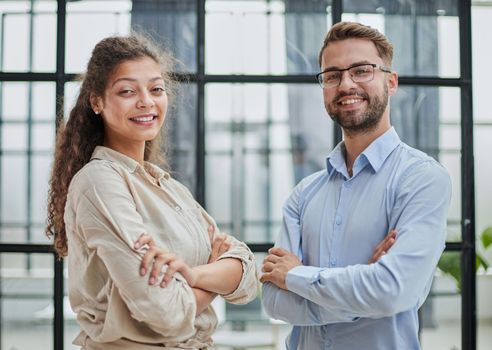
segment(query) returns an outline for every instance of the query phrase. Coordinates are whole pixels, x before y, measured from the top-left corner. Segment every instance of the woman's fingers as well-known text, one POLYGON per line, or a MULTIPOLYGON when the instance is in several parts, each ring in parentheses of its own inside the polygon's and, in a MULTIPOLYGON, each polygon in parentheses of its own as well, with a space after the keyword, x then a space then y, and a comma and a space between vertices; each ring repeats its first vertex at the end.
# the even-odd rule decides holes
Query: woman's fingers
POLYGON ((165 267, 167 263, 168 259, 166 259, 166 254, 161 254, 163 255, 158 255, 154 260, 153 266, 149 277, 149 284, 151 285, 155 284, 160 274, 165 271, 166 267, 165 267))
POLYGON ((211 249, 211 253, 209 258, 208 263, 211 263, 215 261, 223 254, 229 250, 231 246, 231 241, 230 237, 226 234, 218 234, 212 243, 211 249))
POLYGON ((140 266, 140 275, 143 276, 147 273, 149 265, 150 265, 157 255, 161 253, 161 251, 156 247, 155 246, 151 246, 145 253, 142 259, 140 266))
POLYGON ((135 241, 134 246, 135 249, 139 249, 145 245, 146 244, 150 246, 153 245, 155 245, 155 243, 152 237, 148 234, 141 234, 137 240, 135 241))
POLYGON ((213 225, 209 225, 208 229, 208 233, 210 241, 211 243, 213 240, 213 238, 215 230, 215 226, 213 225))

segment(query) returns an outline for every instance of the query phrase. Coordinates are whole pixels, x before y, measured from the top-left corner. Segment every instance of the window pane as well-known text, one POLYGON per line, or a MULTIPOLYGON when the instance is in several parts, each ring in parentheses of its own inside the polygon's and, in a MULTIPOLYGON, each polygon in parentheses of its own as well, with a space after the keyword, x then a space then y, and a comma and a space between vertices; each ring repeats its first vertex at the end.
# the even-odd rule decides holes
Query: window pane
POLYGON ((197 125, 196 120, 197 116, 196 111, 197 92, 196 88, 196 84, 181 84, 180 95, 175 102, 175 108, 169 108, 165 126, 169 140, 168 145, 169 157, 168 161, 172 171, 172 175, 186 186, 193 193, 195 192, 196 180, 197 176, 196 171, 196 139, 197 125))
MULTIPOLYGON (((51 166, 53 158, 52 155, 41 156, 33 156, 32 161, 32 172, 36 175, 31 177, 31 221, 42 225, 46 221, 47 203, 47 196, 49 183, 49 179, 51 171, 51 166)), ((45 241, 44 243, 49 243, 45 241)))
POLYGON ((182 63, 184 67, 178 67, 178 71, 187 71, 196 72, 197 22, 196 18, 197 0, 133 0, 131 23, 132 27, 136 28, 140 28, 149 33, 158 41, 164 43, 182 63))
POLYGON ((400 75, 419 76, 460 77, 459 47, 459 24, 457 0, 447 1, 432 0, 428 1, 414 0, 402 2, 391 2, 379 0, 368 2, 348 0, 343 0, 343 7, 344 13, 341 20, 361 22, 376 28, 386 35, 394 45, 394 52, 393 67, 400 75))
POLYGON ((53 72, 56 67, 56 40, 52 40, 56 37, 56 1, 51 0, 41 2, 25 1, 4 1, 0 2, 0 12, 3 21, 2 25, 3 29, 3 47, 0 48, 2 57, 0 70, 10 72, 38 71, 53 72), (32 5, 32 15, 29 13, 32 5))
POLYGON ((212 74, 311 74, 319 71, 318 54, 325 32, 331 22, 331 17, 327 10, 327 1, 308 1, 286 0, 280 1, 251 0, 247 1, 206 1, 206 72, 212 74))
POLYGON ((0 239, 2 243, 25 243, 27 239, 27 229, 24 225, 24 227, 12 227, 15 226, 20 226, 18 225, 10 225, 6 226, 4 222, 1 228, 0 226, 0 239))
POLYGON ((2 223, 25 223, 27 219, 27 162, 25 156, 12 156, 4 155, 1 159, 1 217, 2 223))
MULTIPOLYGON (((450 275, 438 270, 434 279, 430 294, 421 308, 419 312, 421 331, 420 339, 423 350, 446 349, 461 349, 461 295, 457 285, 457 281, 450 275)), ((446 252, 441 259, 440 265, 443 269, 448 266, 455 266, 459 271, 460 257, 460 253, 456 252, 446 252)))
POLYGON ((35 121, 49 121, 54 123, 56 114, 56 87, 55 83, 49 82, 32 82, 32 108, 31 106, 32 119, 35 121))
POLYGON ((1 125, 1 145, 3 151, 27 151, 28 127, 26 123, 21 124, 5 124, 1 125))
POLYGON ((2 99, 2 104, 0 109, 0 113, 3 120, 27 120, 29 104, 29 84, 22 82, 2 82, 0 86, 2 99))
POLYGON ((21 254, 1 253, 1 288, 2 298, 1 347, 7 349, 53 349, 53 327, 52 323, 53 313, 52 307, 53 289, 53 275, 52 271, 53 261, 53 254, 21 254))
POLYGON ((179 70, 196 72, 196 1, 192 0, 171 1, 153 0, 126 0, 106 1, 84 0, 80 1, 67 3, 66 68, 67 72, 78 73, 85 71, 87 62, 96 43, 105 37, 116 34, 128 34, 131 28, 147 33, 170 50, 183 65, 179 70), (87 23, 98 23, 88 28, 87 23), (80 28, 86 28, 81 32, 80 28))
POLYGON ((117 34, 125 34, 129 32, 130 28, 130 19, 131 1, 96 1, 84 0, 86 1, 68 2, 67 5, 66 30, 65 68, 68 73, 80 73, 85 71, 87 63, 93 48, 98 41, 107 36, 117 34), (89 22, 97 25, 88 26, 89 22), (84 27, 86 30, 79 30, 84 27))
POLYGON ((50 124, 32 124, 32 149, 35 151, 50 151, 54 150, 55 138, 55 124, 54 122, 50 124))
POLYGON ((402 140, 411 146, 421 150, 438 160, 448 171, 451 177, 452 185, 452 196, 450 208, 448 214, 448 241, 461 241, 461 128, 460 119, 461 109, 459 96, 460 88, 434 87, 400 86, 398 91, 391 101, 391 119, 402 140))
POLYGON ((281 220, 281 206, 296 183, 305 176, 325 167, 325 158, 332 146, 332 125, 324 109, 321 89, 316 85, 290 84, 206 84, 206 167, 207 209, 222 223, 231 225, 231 233, 248 242, 271 242, 275 239, 281 220))
POLYGON ((472 9, 472 35, 473 53, 472 57, 473 79, 473 92, 474 114, 474 119, 479 122, 485 122, 492 123, 492 115, 489 102, 490 100, 489 86, 491 77, 488 66, 492 60, 492 53, 489 36, 484 33, 492 33, 492 6, 490 1, 483 1, 481 5, 479 2, 473 4, 472 9))

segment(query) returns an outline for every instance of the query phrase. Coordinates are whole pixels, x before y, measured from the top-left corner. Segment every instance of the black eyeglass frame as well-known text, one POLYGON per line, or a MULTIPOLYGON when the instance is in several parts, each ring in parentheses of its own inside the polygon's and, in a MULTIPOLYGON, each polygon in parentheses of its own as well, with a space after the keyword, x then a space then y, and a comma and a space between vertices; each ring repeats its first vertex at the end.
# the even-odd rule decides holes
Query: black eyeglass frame
MULTIPOLYGON (((344 69, 332 69, 330 68, 316 74, 315 78, 318 82, 322 88, 325 88, 322 81, 320 81, 320 76, 325 73, 330 72, 336 72, 343 73, 344 71, 348 71, 354 68, 360 67, 363 66, 372 66, 375 70, 376 68, 383 72, 388 73, 392 73, 391 69, 387 67, 376 64, 370 63, 360 63, 362 64, 357 64, 344 69)), ((338 84, 328 87, 326 88, 333 88, 339 86, 342 80, 342 78, 343 74, 341 74, 339 79, 338 84)), ((352 74, 351 75, 349 71, 349 76, 351 80, 355 83, 363 83, 361 82, 354 81, 352 74)), ((374 72, 373 70, 373 75, 372 79, 364 81, 362 82, 368 82, 373 80, 374 78, 374 72)))

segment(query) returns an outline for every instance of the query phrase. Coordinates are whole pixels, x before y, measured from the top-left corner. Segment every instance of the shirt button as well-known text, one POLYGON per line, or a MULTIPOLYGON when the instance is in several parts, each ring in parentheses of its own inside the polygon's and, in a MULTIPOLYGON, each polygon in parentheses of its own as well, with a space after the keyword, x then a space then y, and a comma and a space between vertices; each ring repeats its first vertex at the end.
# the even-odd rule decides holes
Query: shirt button
POLYGON ((337 215, 335 219, 335 221, 336 225, 340 225, 342 221, 342 220, 341 216, 337 215))
POLYGON ((178 213, 181 209, 181 207, 177 205, 176 204, 175 209, 178 213))
POLYGON ((330 262, 331 266, 336 266, 337 261, 334 257, 330 262))

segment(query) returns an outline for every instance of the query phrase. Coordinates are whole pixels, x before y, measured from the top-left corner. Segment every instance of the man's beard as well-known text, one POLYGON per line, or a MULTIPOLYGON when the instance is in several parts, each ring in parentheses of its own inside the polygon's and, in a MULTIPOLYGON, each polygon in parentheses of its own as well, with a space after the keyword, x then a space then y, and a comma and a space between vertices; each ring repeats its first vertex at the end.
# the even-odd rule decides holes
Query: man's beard
POLYGON ((342 93, 336 96, 332 101, 337 101, 341 98, 348 95, 353 96, 355 95, 361 97, 367 101, 367 109, 362 113, 358 110, 340 112, 336 103, 332 103, 326 104, 326 108, 330 116, 336 123, 340 125, 347 134, 357 134, 370 132, 376 128, 383 115, 388 103, 388 89, 386 85, 384 85, 384 90, 381 96, 376 95, 370 98, 368 94, 364 92, 352 93, 354 92, 342 93))

